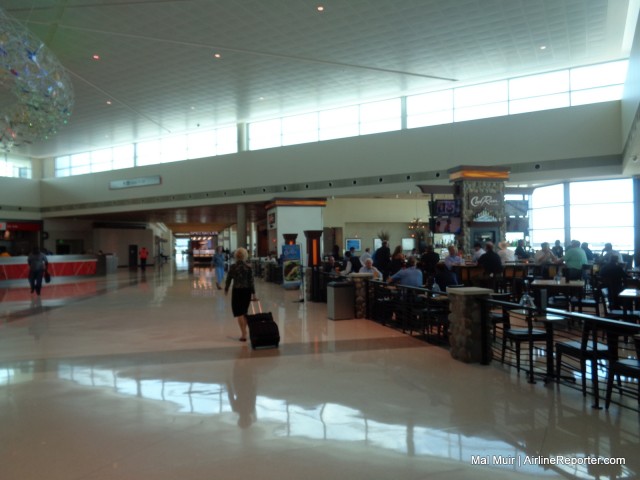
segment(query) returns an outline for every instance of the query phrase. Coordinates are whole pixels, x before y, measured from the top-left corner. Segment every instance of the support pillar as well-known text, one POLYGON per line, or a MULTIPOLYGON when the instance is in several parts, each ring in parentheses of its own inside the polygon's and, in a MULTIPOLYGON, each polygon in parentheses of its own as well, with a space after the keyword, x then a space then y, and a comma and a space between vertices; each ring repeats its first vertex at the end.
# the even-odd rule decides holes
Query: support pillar
POLYGON ((450 352, 453 358, 466 363, 477 363, 488 364, 491 360, 491 336, 490 329, 482 325, 482 314, 479 302, 480 298, 488 298, 492 292, 491 288, 465 287, 463 288, 452 288, 447 290, 450 302, 450 313, 449 318, 450 328, 449 332, 450 352))

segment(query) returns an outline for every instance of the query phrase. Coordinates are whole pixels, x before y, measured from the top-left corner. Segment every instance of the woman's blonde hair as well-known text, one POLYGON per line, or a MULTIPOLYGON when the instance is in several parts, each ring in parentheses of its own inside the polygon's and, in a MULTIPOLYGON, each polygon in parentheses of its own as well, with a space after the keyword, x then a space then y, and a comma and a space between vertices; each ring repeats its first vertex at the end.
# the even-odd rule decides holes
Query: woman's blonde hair
POLYGON ((245 248, 239 247, 234 253, 234 257, 236 261, 246 261, 248 258, 248 252, 245 248))

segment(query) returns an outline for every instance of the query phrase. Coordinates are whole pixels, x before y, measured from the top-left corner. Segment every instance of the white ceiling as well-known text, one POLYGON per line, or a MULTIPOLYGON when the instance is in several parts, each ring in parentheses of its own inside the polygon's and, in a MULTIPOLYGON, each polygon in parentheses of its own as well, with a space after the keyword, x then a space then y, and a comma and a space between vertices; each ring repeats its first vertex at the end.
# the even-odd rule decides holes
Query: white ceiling
POLYGON ((445 88, 457 85, 627 57, 637 14, 637 0, 632 0, 631 14, 628 0, 335 0, 320 1, 293 0, 0 0, 0 7, 44 41, 69 71, 75 90, 75 108, 69 122, 54 138, 14 151, 36 157, 48 157, 200 129, 445 88), (316 10, 320 2, 326 9, 321 13, 316 10))

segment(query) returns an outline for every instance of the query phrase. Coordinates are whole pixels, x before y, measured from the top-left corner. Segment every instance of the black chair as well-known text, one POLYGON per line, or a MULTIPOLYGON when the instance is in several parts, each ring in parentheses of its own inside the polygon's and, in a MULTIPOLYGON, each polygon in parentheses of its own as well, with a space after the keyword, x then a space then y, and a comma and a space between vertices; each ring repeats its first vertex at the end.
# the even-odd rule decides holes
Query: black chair
POLYGON ((597 361, 607 359, 609 355, 608 346, 603 343, 597 342, 597 330, 595 321, 587 320, 582 320, 582 328, 580 340, 568 340, 560 342, 556 342, 555 346, 556 364, 556 379, 559 381, 562 367, 562 359, 563 355, 577 359, 579 361, 582 380, 582 390, 583 396, 586 396, 586 364, 588 360, 591 364, 592 370, 597 368, 597 361))
POLYGON ((585 285, 585 296, 580 298, 576 297, 571 297, 569 301, 570 305, 570 308, 572 312, 578 311, 579 313, 583 313, 584 309, 587 308, 594 311, 596 316, 600 316, 601 308, 600 310, 601 301, 600 297, 601 293, 598 287, 593 288, 591 291, 591 296, 587 297, 586 294, 586 282, 585 285))
MULTIPOLYGON (((614 332, 609 338, 612 352, 607 379, 607 386, 606 393, 605 408, 608 409, 611 402, 613 386, 615 377, 620 378, 634 379, 638 380, 638 387, 637 398, 639 408, 640 406, 640 335, 637 334, 633 337, 635 346, 636 358, 628 358, 620 359, 618 356, 617 346, 618 334, 614 332)), ((624 389, 620 387, 621 395, 624 389)))
POLYGON ((447 295, 443 293, 432 293, 423 298, 423 305, 419 312, 424 335, 428 341, 438 343, 445 343, 448 337, 449 327, 449 301, 447 295), (435 337, 433 333, 435 329, 435 337))
MULTIPOLYGON (((515 327, 512 326, 511 315, 515 310, 510 310, 504 329, 502 343, 501 362, 504 363, 505 355, 507 347, 507 342, 511 345, 515 344, 515 349, 509 348, 515 352, 516 360, 516 368, 519 373, 521 363, 520 359, 521 347, 521 343, 527 343, 529 352, 528 360, 529 366, 529 379, 530 383, 534 383, 533 376, 533 355, 534 343, 544 342, 547 343, 549 336, 546 330, 537 329, 533 327, 533 323, 535 311, 527 308, 526 310, 518 311, 524 319, 524 325, 515 327)), ((552 352, 547 352, 548 356, 552 352)))
POLYGON ((603 308, 603 315, 605 318, 637 323, 640 317, 639 315, 625 308, 616 308, 612 307, 610 292, 608 288, 600 288, 600 294, 601 304, 603 308))
MULTIPOLYGON (((493 340, 495 343, 497 336, 497 328, 500 324, 504 330, 506 324, 509 322, 509 309, 499 305, 499 308, 491 308, 488 313, 488 317, 492 327, 493 340)), ((491 300, 496 300, 506 302, 513 302, 513 297, 511 293, 493 293, 489 296, 491 300)))

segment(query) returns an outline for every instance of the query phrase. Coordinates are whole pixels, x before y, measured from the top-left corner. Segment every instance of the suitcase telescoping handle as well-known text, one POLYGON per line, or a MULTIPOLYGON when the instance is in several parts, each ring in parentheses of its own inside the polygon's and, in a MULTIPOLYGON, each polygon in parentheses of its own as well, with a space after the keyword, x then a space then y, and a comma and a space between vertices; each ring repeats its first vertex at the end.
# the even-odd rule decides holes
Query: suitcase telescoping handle
POLYGON ((257 303, 258 309, 258 313, 263 313, 262 306, 260 300, 257 299, 250 301, 252 314, 256 314, 256 310, 255 306, 257 303))

